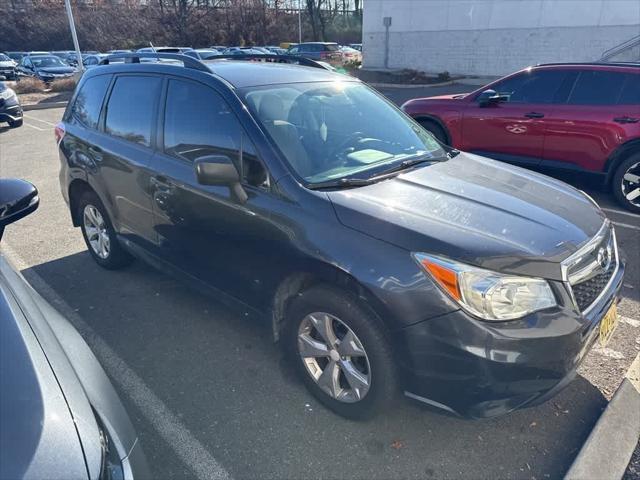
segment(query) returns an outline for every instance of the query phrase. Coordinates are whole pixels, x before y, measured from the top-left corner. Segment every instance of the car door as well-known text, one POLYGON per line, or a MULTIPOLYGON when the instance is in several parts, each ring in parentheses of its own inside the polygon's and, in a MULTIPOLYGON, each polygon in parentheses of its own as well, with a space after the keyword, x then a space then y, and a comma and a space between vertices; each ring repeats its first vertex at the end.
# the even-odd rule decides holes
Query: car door
POLYGON ((503 97, 504 101, 482 107, 478 102, 471 103, 464 113, 462 123, 462 142, 461 149, 501 160, 527 165, 536 165, 541 161, 546 127, 546 119, 551 113, 558 95, 562 95, 564 82, 568 71, 551 69, 524 71, 488 87, 503 97))
POLYGON ((544 146, 543 165, 555 167, 575 168, 598 172, 603 171, 607 160, 618 146, 630 139, 640 135, 640 100, 638 96, 640 81, 640 73, 629 71, 632 69, 605 69, 596 67, 581 70, 566 102, 557 106, 548 118, 548 126, 544 146))
POLYGON ((274 249, 270 247, 282 235, 271 222, 270 213, 273 203, 279 201, 271 192, 267 171, 257 155, 254 147, 234 112, 220 94, 207 85, 186 79, 170 79, 167 86, 165 108, 162 118, 162 149, 153 158, 151 163, 152 175, 151 179, 155 230, 158 238, 158 256, 204 283, 253 306, 261 306, 267 303, 265 283, 273 283, 276 276, 272 257, 274 249), (194 165, 195 159, 210 155, 226 155, 237 165, 243 179, 242 184, 248 198, 244 201, 238 200, 227 186, 204 186, 197 182, 194 165))
POLYGON ((147 166, 153 154, 155 127, 157 119, 158 101, 162 88, 163 79, 159 76, 149 75, 123 75, 114 77, 107 101, 103 110, 101 129, 94 135, 92 151, 95 160, 96 170, 94 177, 100 185, 100 189, 103 193, 102 200, 107 203, 116 231, 127 239, 148 246, 155 241, 155 233, 152 227, 152 213, 147 166))

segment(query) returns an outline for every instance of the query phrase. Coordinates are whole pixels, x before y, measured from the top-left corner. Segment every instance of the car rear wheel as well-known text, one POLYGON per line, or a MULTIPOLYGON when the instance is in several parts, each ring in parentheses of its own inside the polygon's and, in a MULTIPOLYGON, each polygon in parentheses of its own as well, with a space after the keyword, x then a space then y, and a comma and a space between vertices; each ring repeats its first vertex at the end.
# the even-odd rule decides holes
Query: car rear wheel
POLYGON ((437 140, 443 144, 448 145, 447 136, 443 128, 434 121, 430 120, 419 120, 420 125, 425 129, 431 133, 437 140))
POLYGON ((614 175, 612 182, 613 193, 620 204, 630 211, 640 213, 640 153, 636 153, 621 163, 618 167, 614 175))
POLYGON ((367 419, 387 409, 397 394, 397 377, 391 349, 377 321, 360 306, 355 299, 324 286, 316 286, 304 292, 294 299, 287 313, 287 329, 284 336, 288 355, 309 391, 325 406, 342 416, 353 419, 367 419))
POLYGON ((13 121, 9 121, 8 124, 10 128, 17 128, 23 125, 23 120, 21 117, 20 119, 13 121))
POLYGON ((82 196, 78 204, 78 210, 77 214, 79 219, 82 232, 85 242, 92 257, 99 265, 106 269, 118 269, 130 264, 133 259, 122 247, 119 243, 105 208, 100 200, 94 192, 85 192, 82 196))

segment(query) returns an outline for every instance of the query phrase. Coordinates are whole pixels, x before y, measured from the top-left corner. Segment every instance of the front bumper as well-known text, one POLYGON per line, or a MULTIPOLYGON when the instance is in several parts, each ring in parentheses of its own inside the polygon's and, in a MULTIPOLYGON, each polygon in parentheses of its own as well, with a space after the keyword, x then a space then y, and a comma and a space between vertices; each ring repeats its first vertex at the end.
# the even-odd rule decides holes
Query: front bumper
MULTIPOLYGON (((401 373, 408 396, 467 417, 478 418, 498 416, 516 409, 541 403, 550 398, 569 384, 576 374, 577 367, 598 337, 599 322, 617 298, 624 274, 624 265, 621 261, 620 266, 607 291, 586 315, 581 315, 566 306, 535 313, 516 321, 491 323, 478 320, 459 310, 408 327, 396 333, 396 345, 400 346, 401 373)), ((557 287, 561 305, 570 305, 568 294, 557 287)))
POLYGON ((23 112, 21 106, 17 103, 13 102, 11 103, 7 103, 0 98, 0 122, 14 122, 21 119, 23 116, 23 112))

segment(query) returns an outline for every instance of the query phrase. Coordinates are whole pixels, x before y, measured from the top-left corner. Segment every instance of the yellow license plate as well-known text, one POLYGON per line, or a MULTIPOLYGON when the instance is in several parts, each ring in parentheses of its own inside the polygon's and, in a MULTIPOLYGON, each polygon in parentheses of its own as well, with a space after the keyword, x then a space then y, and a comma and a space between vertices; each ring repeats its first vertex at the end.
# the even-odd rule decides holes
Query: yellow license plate
POLYGON ((617 306, 614 302, 608 311, 601 320, 599 328, 599 338, 600 344, 604 347, 609 341, 617 325, 617 306))

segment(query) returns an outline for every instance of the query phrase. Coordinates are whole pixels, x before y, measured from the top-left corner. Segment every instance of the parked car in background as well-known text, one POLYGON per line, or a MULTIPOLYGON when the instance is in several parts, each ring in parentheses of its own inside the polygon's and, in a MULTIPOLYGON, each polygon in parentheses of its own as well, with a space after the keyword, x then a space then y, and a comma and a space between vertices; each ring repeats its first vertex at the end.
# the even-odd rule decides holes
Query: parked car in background
POLYGON ((229 47, 225 49, 222 53, 224 55, 264 55, 264 52, 253 47, 241 47, 235 46, 237 47, 229 47))
MULTIPOLYGON (((150 478, 149 470, 134 428, 114 388, 95 356, 74 327, 34 290, 0 253, 0 406, 0 479, 45 478, 94 479, 98 480, 150 478)), ((0 182, 0 237, 7 226, 37 209, 39 199, 36 187, 22 180, 2 178, 0 182)))
POLYGON ((190 50, 184 52, 185 55, 201 60, 205 60, 213 58, 223 54, 219 51, 214 49, 196 49, 190 50))
POLYGON ((531 67, 507 76, 468 94, 412 99, 401 107, 443 143, 465 151, 532 168, 550 168, 598 176, 611 188, 619 203, 631 211, 640 212, 640 64, 554 64, 531 67))
POLYGON ((132 53, 133 51, 134 50, 126 49, 117 49, 115 50, 110 50, 106 53, 110 54, 127 53, 132 53))
POLYGON ((360 43, 351 43, 353 44, 349 44, 349 48, 350 47, 361 52, 362 52, 362 44, 360 43))
POLYGON ((264 46, 266 47, 262 47, 270 52, 269 53, 280 55, 283 55, 287 53, 287 50, 283 48, 276 46, 264 46))
POLYGON ((105 58, 109 56, 109 54, 99 54, 95 55, 88 55, 83 58, 83 66, 87 69, 92 68, 96 66, 105 58))
POLYGON ((37 78, 48 83, 57 79, 65 78, 75 75, 76 69, 62 61, 59 57, 52 55, 41 55, 31 54, 22 58, 21 62, 18 67, 18 71, 23 75, 37 78))
POLYGON ((22 58, 23 57, 29 53, 27 52, 17 52, 14 51, 10 52, 4 52, 7 56, 16 62, 16 66, 18 64, 22 58))
POLYGON ((343 59, 345 63, 349 62, 358 63, 362 63, 362 53, 355 49, 348 46, 341 46, 340 51, 343 55, 343 59))
POLYGON ((16 69, 16 62, 6 55, 0 52, 0 80, 4 79, 7 80, 15 80, 17 76, 16 69))
MULTIPOLYGON (((78 64, 77 56, 77 52, 72 50, 73 51, 66 51, 52 52, 52 54, 60 58, 67 64, 76 68, 78 64)), ((81 57, 84 58, 87 54, 81 54, 81 57)))
POLYGON ((7 122, 10 128, 16 128, 22 126, 23 122, 23 112, 18 97, 15 92, 15 91, 8 87, 5 83, 0 81, 0 122, 7 122))
POLYGON ((312 59, 326 62, 334 66, 342 66, 344 62, 343 55, 339 48, 338 44, 329 42, 309 42, 296 45, 288 49, 287 53, 293 55, 297 55, 312 59))
POLYGON ((298 65, 227 60, 189 66, 131 63, 99 67, 86 72, 55 131, 59 151, 61 189, 75 226, 80 228, 91 257, 103 268, 120 269, 136 256, 266 320, 286 351, 287 359, 313 395, 328 408, 350 418, 364 418, 387 410, 398 393, 471 417, 493 416, 545 401, 570 383, 581 361, 598 337, 604 346, 616 325, 616 298, 623 281, 624 264, 619 258, 614 228, 599 207, 582 192, 551 178, 444 146, 374 90, 353 77, 298 65))
POLYGON ((229 47, 225 46, 220 46, 222 45, 215 46, 216 45, 208 47, 213 50, 218 50, 216 51, 222 52, 227 48, 229 47))
POLYGON ((187 51, 194 50, 190 47, 145 47, 137 50, 137 52, 144 53, 183 53, 187 51))

